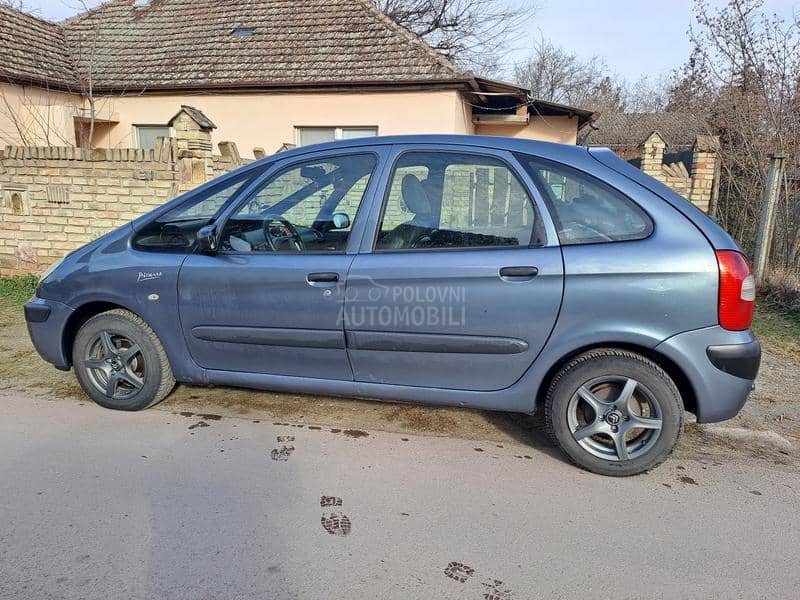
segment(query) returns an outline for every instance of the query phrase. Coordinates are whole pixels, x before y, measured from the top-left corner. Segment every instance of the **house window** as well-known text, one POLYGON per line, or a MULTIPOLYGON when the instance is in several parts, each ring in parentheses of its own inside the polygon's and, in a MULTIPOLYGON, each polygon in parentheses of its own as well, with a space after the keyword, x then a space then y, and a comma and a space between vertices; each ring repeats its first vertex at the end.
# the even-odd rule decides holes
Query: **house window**
POLYGON ((300 146, 330 142, 337 140, 350 139, 365 137, 373 137, 378 135, 378 127, 296 127, 296 135, 297 145, 300 146))
POLYGON ((156 138, 161 137, 174 137, 174 130, 167 126, 138 125, 140 126, 134 126, 135 133, 136 147, 142 149, 155 149, 156 138))

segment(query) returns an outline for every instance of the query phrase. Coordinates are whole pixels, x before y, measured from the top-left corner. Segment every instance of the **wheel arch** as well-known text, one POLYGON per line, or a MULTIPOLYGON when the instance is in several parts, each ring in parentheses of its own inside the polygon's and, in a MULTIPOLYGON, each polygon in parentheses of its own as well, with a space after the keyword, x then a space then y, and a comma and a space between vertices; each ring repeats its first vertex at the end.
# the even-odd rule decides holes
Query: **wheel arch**
POLYGON ((75 338, 82 325, 91 318, 97 315, 111 310, 120 309, 126 310, 144 320, 138 313, 127 306, 114 302, 95 300, 97 301, 89 301, 76 308, 67 321, 62 336, 62 347, 64 355, 71 366, 73 363, 73 358, 72 354, 75 338))
POLYGON ((547 371, 539 386, 536 396, 536 407, 543 407, 546 396, 554 377, 562 366, 577 356, 591 350, 602 348, 624 350, 637 353, 651 360, 664 370, 674 382, 680 393, 685 410, 694 414, 697 410, 697 397, 694 389, 689 379, 680 367, 668 357, 654 349, 632 343, 618 342, 588 344, 571 351, 554 362, 547 371))

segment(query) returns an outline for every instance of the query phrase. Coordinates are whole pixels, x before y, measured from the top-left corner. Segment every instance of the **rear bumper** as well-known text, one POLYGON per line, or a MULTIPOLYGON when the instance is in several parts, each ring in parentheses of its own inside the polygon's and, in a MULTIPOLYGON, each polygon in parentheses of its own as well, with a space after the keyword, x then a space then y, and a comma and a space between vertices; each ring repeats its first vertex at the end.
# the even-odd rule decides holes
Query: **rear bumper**
POLYGON ((72 308, 59 302, 34 297, 24 306, 24 310, 28 331, 34 347, 42 358, 62 370, 68 370, 71 366, 65 350, 63 342, 65 330, 70 316, 74 312, 72 308))
POLYGON ((696 396, 698 423, 725 421, 737 415, 753 388, 760 364, 761 348, 751 331, 729 331, 717 326, 682 333, 667 339, 656 347, 656 351, 671 359, 686 376, 696 396))
POLYGON ((761 347, 757 340, 751 342, 736 344, 731 344, 710 346, 705 350, 711 363, 718 369, 731 375, 744 379, 755 380, 760 366, 761 354, 761 347))

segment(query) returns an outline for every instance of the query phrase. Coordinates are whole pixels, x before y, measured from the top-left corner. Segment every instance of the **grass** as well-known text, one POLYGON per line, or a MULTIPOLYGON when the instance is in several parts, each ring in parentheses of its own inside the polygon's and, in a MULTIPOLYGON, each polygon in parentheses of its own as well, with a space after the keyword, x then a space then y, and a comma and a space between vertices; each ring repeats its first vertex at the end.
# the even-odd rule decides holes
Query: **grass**
POLYGON ((22 276, 0 276, 0 326, 8 326, 22 322, 22 305, 33 296, 39 279, 33 275, 24 275, 22 276))
POLYGON ((800 307, 793 307, 781 306, 768 302, 761 302, 757 307, 752 328, 763 345, 770 350, 789 356, 800 361, 800 307))

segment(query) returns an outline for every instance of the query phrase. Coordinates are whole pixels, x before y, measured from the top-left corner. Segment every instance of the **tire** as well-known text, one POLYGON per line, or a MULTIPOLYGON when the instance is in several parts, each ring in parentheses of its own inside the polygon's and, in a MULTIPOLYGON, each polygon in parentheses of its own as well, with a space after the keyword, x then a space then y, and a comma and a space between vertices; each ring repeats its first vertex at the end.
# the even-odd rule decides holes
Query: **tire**
POLYGON ((73 364, 77 378, 82 388, 97 404, 110 409, 133 411, 140 410, 153 406, 165 398, 175 386, 175 381, 167 356, 157 336, 144 320, 133 313, 123 309, 116 309, 96 315, 87 320, 78 331, 73 346, 73 364))
POLYGON ((548 390, 545 407, 546 426, 550 437, 577 466, 595 473, 611 476, 630 476, 640 474, 655 468, 669 457, 681 437, 684 426, 684 411, 680 393, 668 374, 652 361, 636 353, 615 349, 595 349, 582 354, 571 360, 556 373, 548 390))

